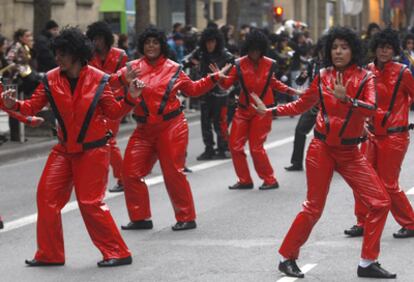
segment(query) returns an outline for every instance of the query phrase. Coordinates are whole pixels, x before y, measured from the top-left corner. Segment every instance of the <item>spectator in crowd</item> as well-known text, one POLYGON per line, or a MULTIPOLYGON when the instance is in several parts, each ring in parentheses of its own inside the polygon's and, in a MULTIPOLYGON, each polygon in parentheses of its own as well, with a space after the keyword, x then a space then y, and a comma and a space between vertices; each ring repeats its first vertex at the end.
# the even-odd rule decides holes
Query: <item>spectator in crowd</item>
POLYGON ((51 47, 53 39, 59 34, 59 27, 57 23, 53 20, 49 20, 46 24, 44 29, 41 33, 35 40, 33 50, 35 57, 37 65, 37 72, 46 72, 56 67, 57 65, 51 47))
POLYGON ((129 44, 129 40, 127 35, 122 33, 120 33, 118 39, 118 48, 124 50, 124 51, 127 55, 129 59, 131 55, 131 53, 130 55, 129 44))
POLYGON ((364 37, 363 35, 362 44, 363 50, 365 55, 362 56, 363 60, 363 62, 362 60, 363 65, 367 65, 369 63, 375 58, 375 54, 373 54, 370 47, 372 37, 381 30, 380 26, 376 23, 370 23, 367 28, 367 32, 366 33, 364 37))
POLYGON ((172 60, 180 64, 183 61, 184 57, 184 37, 182 33, 177 32, 177 33, 174 34, 172 38, 174 40, 168 42, 170 50, 170 55, 172 60))
POLYGON ((402 45, 403 50, 402 51, 400 59, 401 63, 408 66, 413 76, 414 76, 414 35, 413 33, 409 33, 404 36, 404 37, 402 45))

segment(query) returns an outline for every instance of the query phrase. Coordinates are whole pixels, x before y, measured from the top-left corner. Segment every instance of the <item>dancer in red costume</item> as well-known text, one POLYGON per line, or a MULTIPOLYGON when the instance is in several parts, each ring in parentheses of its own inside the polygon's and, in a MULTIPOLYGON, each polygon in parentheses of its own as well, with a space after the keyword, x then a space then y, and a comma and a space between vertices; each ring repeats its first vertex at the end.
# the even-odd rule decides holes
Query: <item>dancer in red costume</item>
POLYGON ((365 118, 375 115, 376 105, 376 93, 373 74, 357 66, 358 61, 361 57, 361 43, 356 34, 348 28, 339 27, 333 29, 328 33, 325 49, 326 68, 321 70, 305 93, 297 101, 271 109, 267 109, 257 96, 253 96, 259 107, 258 111, 265 114, 270 111, 280 116, 301 114, 320 102, 320 110, 317 116, 314 138, 310 143, 306 159, 306 170, 308 189, 307 198, 303 205, 303 209, 296 217, 279 250, 282 258, 278 269, 289 276, 303 278, 304 275, 296 264, 301 246, 306 242, 314 226, 322 215, 334 170, 340 174, 369 209, 365 224, 366 232, 363 240, 361 258, 357 273, 359 277, 386 278, 395 278, 396 274, 390 273, 381 267, 376 261, 379 255, 380 245, 380 240, 390 206, 390 199, 375 171, 359 150, 358 144, 361 140, 365 118))
POLYGON ((107 82, 109 78, 106 74, 88 65, 87 62, 92 54, 91 44, 78 28, 67 28, 55 39, 53 47, 59 67, 50 71, 29 100, 19 101, 15 99, 11 90, 2 93, 3 102, 7 108, 29 115, 35 114, 43 108, 46 104, 50 104, 59 124, 58 133, 59 143, 52 149, 38 185, 37 198, 38 213, 37 228, 38 249, 34 258, 25 262, 30 266, 40 266, 61 265, 65 263, 61 210, 69 200, 74 185, 79 208, 92 241, 102 253, 104 259, 97 264, 101 267, 124 265, 132 262, 131 255, 118 230, 107 206, 103 201, 107 182, 110 155, 107 143, 111 137, 106 122, 107 118, 117 119, 132 109, 144 86, 143 82, 136 80, 131 83, 130 94, 121 101, 116 101, 107 82))
POLYGON ((121 228, 129 230, 134 229, 152 229, 152 224, 148 189, 144 178, 151 170, 156 160, 160 161, 166 187, 173 206, 177 222, 171 229, 176 230, 183 230, 196 228, 194 205, 190 186, 183 171, 188 140, 188 127, 177 95, 179 90, 188 96, 199 96, 213 88, 217 80, 224 76, 224 72, 230 68, 229 64, 220 71, 194 82, 182 71, 180 66, 167 58, 168 52, 168 47, 164 33, 151 26, 139 36, 138 45, 140 53, 144 55, 143 58, 127 63, 127 66, 111 77, 111 85, 115 88, 120 87, 136 77, 144 81, 146 85, 134 113, 138 124, 136 129, 129 140, 125 153, 123 165, 123 177, 125 188, 125 196, 130 222, 121 228))
POLYGON ((263 146, 272 125, 272 116, 270 113, 262 116, 256 113, 255 109, 249 105, 250 97, 250 93, 258 93, 267 107, 273 107, 275 103, 272 89, 293 95, 300 93, 277 80, 274 75, 276 64, 272 59, 264 56, 268 47, 268 43, 265 35, 261 32, 257 30, 253 30, 248 34, 245 48, 248 54, 236 61, 236 66, 231 69, 227 79, 221 80, 220 85, 224 88, 228 88, 238 80, 241 86, 241 90, 238 107, 234 116, 229 138, 229 147, 232 157, 233 163, 238 179, 237 183, 229 187, 229 189, 253 189, 253 181, 251 177, 244 149, 246 142, 248 141, 255 169, 259 176, 264 182, 259 188, 260 190, 277 189, 279 185, 274 175, 273 169, 263 146))
MULTIPOLYGON (((128 58, 124 50, 113 47, 114 39, 111 29, 107 23, 100 21, 89 25, 86 34, 89 39, 94 43, 94 53, 92 58, 88 63, 93 66, 109 75, 113 74, 126 65, 128 58)), ((121 192, 124 190, 122 178, 122 157, 121 152, 117 144, 116 139, 122 117, 115 120, 108 119, 108 125, 112 132, 113 136, 109 141, 110 149, 110 161, 113 171, 114 178, 117 179, 117 183, 113 188, 109 189, 109 192, 121 192)), ((126 94, 125 88, 121 88, 113 92, 118 101, 123 99, 126 94)))
MULTIPOLYGON (((388 28, 376 34, 372 40, 372 52, 376 55, 375 62, 368 64, 368 69, 376 76, 378 104, 378 110, 369 122, 368 127, 370 132, 368 140, 363 146, 366 157, 376 171, 391 199, 391 212, 395 219, 402 228, 397 232, 393 234, 395 238, 403 238, 414 237, 414 211, 404 191, 399 185, 399 176, 402 164, 409 145, 409 115, 410 105, 414 97, 414 80, 409 69, 404 65, 392 61, 393 57, 400 52, 400 45, 398 33, 392 29, 388 28)), ((357 218, 357 224, 344 232, 351 237, 362 236, 368 212, 368 209, 355 193, 355 214, 357 218)))

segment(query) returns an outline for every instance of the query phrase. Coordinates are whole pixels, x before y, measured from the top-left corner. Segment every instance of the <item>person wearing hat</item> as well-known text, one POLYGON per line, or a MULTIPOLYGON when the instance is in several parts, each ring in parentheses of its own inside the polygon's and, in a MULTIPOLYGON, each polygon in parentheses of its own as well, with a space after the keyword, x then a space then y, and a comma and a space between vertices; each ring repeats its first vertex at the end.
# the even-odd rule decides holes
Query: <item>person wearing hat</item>
POLYGON ((56 67, 57 66, 51 46, 52 45, 52 41, 59 33, 59 25, 53 20, 49 20, 45 25, 43 30, 40 35, 36 37, 33 48, 34 55, 37 63, 37 72, 46 72, 56 67))

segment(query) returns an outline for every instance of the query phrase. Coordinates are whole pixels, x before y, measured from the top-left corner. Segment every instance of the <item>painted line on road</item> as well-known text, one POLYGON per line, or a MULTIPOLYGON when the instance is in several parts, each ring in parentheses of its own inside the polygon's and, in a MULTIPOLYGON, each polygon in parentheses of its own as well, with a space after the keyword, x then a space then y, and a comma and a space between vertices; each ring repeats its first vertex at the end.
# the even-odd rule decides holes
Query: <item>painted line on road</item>
POLYGON ((407 191, 406 194, 409 195, 414 195, 414 187, 413 187, 407 191))
MULTIPOLYGON (((318 264, 307 264, 302 267, 301 268, 301 269, 304 274, 308 272, 318 264)), ((291 282, 295 281, 300 278, 290 277, 284 277, 276 281, 279 282, 291 282)))
MULTIPOLYGON (((4 222, 4 229, 0 230, 0 233, 4 233, 37 222, 37 213, 29 215, 9 222, 4 222)), ((209 161, 196 165, 189 167, 195 172, 200 171, 217 166, 228 163, 232 161, 230 158, 225 160, 221 160, 209 161)), ((290 143, 294 140, 294 136, 289 137, 265 144, 265 149, 270 149, 274 148, 290 143)), ((147 186, 151 186, 162 183, 164 182, 162 174, 145 180, 147 184, 147 186)), ((76 201, 69 202, 62 210, 61 213, 62 214, 78 209, 78 205, 76 201)), ((110 193, 106 192, 105 200, 125 195, 122 193, 110 193)), ((245 152, 249 155, 249 151, 245 152)))

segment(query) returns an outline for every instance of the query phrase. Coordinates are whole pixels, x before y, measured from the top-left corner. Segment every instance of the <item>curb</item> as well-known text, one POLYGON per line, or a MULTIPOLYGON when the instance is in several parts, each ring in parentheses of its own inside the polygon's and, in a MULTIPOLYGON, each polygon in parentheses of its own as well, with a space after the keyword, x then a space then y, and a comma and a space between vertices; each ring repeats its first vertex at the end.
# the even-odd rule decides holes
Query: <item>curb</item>
MULTIPOLYGON (((56 139, 40 141, 36 143, 23 143, 25 144, 16 143, 13 147, 9 148, 2 149, 0 145, 0 165, 13 161, 30 158, 47 154, 51 149, 57 142, 56 139)), ((124 137, 130 135, 136 127, 135 121, 134 123, 130 123, 121 125, 118 133, 118 137, 124 137)), ((199 119, 200 115, 199 111, 194 112, 186 114, 187 121, 193 121, 199 119)))

